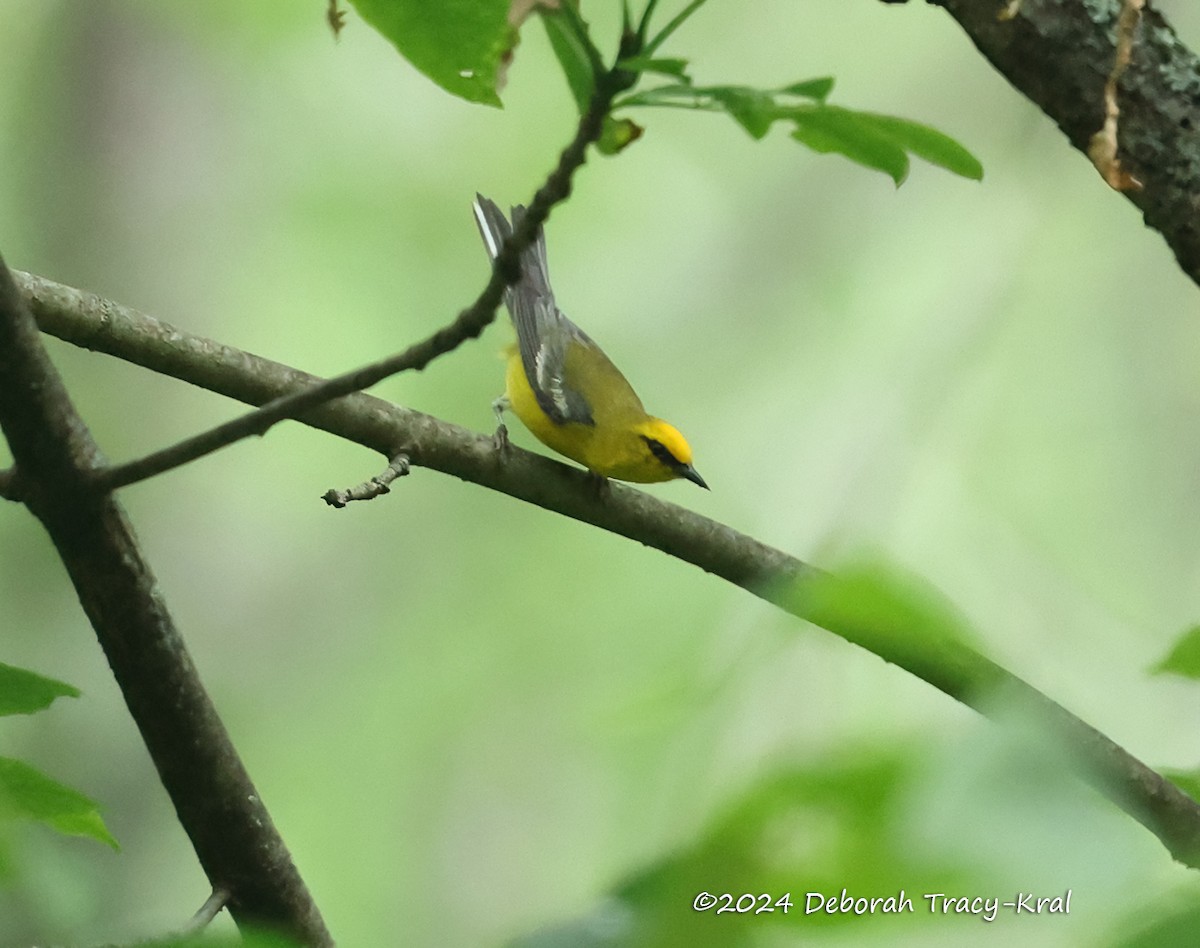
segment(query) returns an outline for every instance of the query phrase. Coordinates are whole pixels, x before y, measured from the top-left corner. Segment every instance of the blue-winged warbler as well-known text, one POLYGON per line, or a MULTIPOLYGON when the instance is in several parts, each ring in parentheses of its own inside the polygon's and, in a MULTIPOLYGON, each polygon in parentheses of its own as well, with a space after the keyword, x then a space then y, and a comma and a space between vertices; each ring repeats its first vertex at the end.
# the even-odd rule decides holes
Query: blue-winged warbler
MULTIPOLYGON (((670 424, 648 414, 628 381, 598 346, 557 307, 548 280, 544 235, 540 231, 535 242, 521 254, 521 280, 506 290, 505 300, 516 330, 517 342, 508 352, 505 396, 497 406, 510 407, 532 434, 555 451, 578 462, 599 476, 634 482, 660 482, 682 477, 708 489, 703 479, 692 466, 692 452, 685 438, 670 424)), ((477 194, 473 210, 489 257, 494 260, 525 212, 522 206, 512 208, 512 226, 494 202, 477 194)))

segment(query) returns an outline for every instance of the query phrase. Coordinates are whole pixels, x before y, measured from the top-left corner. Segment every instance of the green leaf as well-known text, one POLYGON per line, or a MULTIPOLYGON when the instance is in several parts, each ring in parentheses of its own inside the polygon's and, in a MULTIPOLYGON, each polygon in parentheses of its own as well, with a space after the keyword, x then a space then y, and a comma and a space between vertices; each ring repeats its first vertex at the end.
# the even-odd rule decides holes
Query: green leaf
POLYGON ((79 690, 66 683, 41 676, 30 671, 0 663, 0 715, 29 714, 45 709, 58 697, 79 697, 79 690))
POLYGON ((1192 892, 1177 892, 1168 899, 1158 899, 1156 904, 1141 904, 1139 909, 1128 921, 1138 929, 1127 936, 1108 942, 1110 948, 1175 948, 1194 944, 1200 927, 1200 899, 1192 892))
POLYGON ((119 850, 118 844, 107 829, 94 802, 85 796, 51 779, 23 762, 0 756, 0 818, 22 818, 42 823, 63 834, 88 837, 119 850))
POLYGON ((900 118, 824 104, 834 85, 832 76, 805 80, 771 91, 728 85, 699 87, 691 85, 689 77, 681 74, 682 82, 670 83, 630 95, 619 101, 616 107, 653 106, 725 111, 756 139, 763 139, 775 121, 787 120, 796 124, 791 137, 820 153, 837 153, 863 165, 889 174, 898 186, 908 174, 910 153, 961 176, 977 180, 983 177, 982 165, 966 148, 948 136, 928 126, 900 118), (798 97, 812 102, 795 102, 798 97))
MULTIPOLYGON (((510 942, 507 948, 560 948, 687 945, 691 948, 757 948, 766 944, 816 944, 815 927, 855 934, 836 943, 860 944, 865 919, 862 915, 805 911, 807 892, 839 893, 843 888, 887 898, 903 885, 920 908, 919 892, 955 891, 981 884, 952 862, 909 845, 905 801, 921 780, 922 748, 915 746, 848 746, 827 758, 813 758, 766 773, 702 827, 694 839, 625 877, 590 916, 547 928, 510 942), (726 892, 731 903, 748 893, 754 901, 748 912, 744 899, 739 916, 715 914, 726 892), (702 892, 717 896, 717 902, 692 903, 702 892), (724 920, 751 924, 724 926, 724 920), (762 902, 759 893, 771 894, 762 902)), ((905 932, 920 924, 914 911, 879 918, 880 927, 906 926, 905 932)))
POLYGON ((859 163, 888 173, 899 186, 908 172, 908 152, 965 178, 980 180, 983 175, 982 165, 969 151, 948 136, 930 127, 908 120, 874 113, 853 111, 835 106, 823 105, 816 108, 800 107, 792 113, 798 126, 792 136, 820 153, 837 152, 859 163))
POLYGON ((499 106, 500 101, 496 91, 497 81, 503 59, 517 43, 517 34, 507 21, 509 0, 350 0, 362 19, 387 38, 411 64, 447 91, 469 101, 499 106))
POLYGON ((791 136, 818 153, 838 153, 864 166, 885 172, 900 186, 908 174, 909 162, 905 149, 888 135, 882 132, 871 123, 862 121, 859 114, 834 106, 821 106, 794 113, 796 127, 791 136))
POLYGON ((973 180, 981 180, 983 176, 983 167, 976 157, 955 140, 931 127, 906 119, 866 112, 854 112, 860 123, 888 137, 907 151, 934 165, 973 180))
POLYGON ((876 635, 909 643, 921 643, 934 648, 968 644, 975 638, 969 624, 953 605, 925 581, 904 572, 894 565, 877 561, 866 560, 846 566, 836 574, 822 573, 808 578, 797 588, 803 602, 803 615, 810 621, 854 641, 862 639, 861 634, 843 634, 852 630, 868 628, 876 635))
POLYGON ((834 87, 835 81, 834 77, 821 77, 795 83, 777 90, 779 94, 784 94, 808 98, 824 102, 834 87))
POLYGON ((588 49, 585 41, 572 26, 566 15, 561 12, 555 13, 544 11, 541 18, 553 51, 560 64, 580 114, 587 110, 594 87, 594 74, 588 49))
POLYGON ((963 701, 968 694, 986 692, 998 684, 993 665, 982 661, 970 644, 976 638, 970 625, 946 598, 924 581, 888 563, 866 560, 848 566, 835 574, 812 572, 779 591, 791 612, 903 668, 963 701))
POLYGON ((1189 628, 1176 642, 1167 656, 1151 669, 1152 674, 1171 673, 1193 679, 1200 679, 1200 625, 1189 628))
POLYGON ((730 86, 717 86, 698 90, 710 96, 718 103, 756 140, 762 139, 767 133, 772 123, 779 115, 775 102, 769 93, 744 87, 730 86))
POLYGON ((1186 771, 1162 770, 1161 774, 1194 799, 1200 802, 1200 770, 1186 771))

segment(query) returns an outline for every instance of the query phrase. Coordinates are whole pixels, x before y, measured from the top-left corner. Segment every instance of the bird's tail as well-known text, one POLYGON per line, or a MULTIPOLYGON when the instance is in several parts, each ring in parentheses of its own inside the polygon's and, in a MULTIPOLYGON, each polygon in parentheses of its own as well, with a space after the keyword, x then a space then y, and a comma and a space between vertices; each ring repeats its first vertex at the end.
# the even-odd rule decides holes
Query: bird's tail
MULTIPOLYGON (((490 259, 494 261, 499 254, 504 242, 511 238, 514 228, 519 227, 526 209, 519 205, 512 208, 512 226, 495 202, 477 193, 473 208, 477 225, 490 259)), ((529 292, 536 297, 553 296, 549 284, 545 242, 543 233, 540 229, 532 245, 525 249, 521 256, 522 277, 518 284, 508 292, 529 292)))

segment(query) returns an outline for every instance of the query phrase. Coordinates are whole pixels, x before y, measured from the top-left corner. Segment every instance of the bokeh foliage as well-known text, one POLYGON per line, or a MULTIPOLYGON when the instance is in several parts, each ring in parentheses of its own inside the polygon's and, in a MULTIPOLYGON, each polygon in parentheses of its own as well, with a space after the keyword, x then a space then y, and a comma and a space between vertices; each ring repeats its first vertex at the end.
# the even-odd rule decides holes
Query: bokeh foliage
MULTIPOLYGON (((911 934, 882 921, 719 926, 755 943, 962 944, 1019 935, 1027 945, 1093 945, 1196 891, 1150 838, 1029 750, 891 667, 643 549, 420 472, 383 500, 335 515, 316 496, 374 473, 377 459, 293 425, 124 495, 208 684, 332 927, 345 944, 503 944, 616 905, 633 906, 635 924, 702 929, 676 888, 728 864, 800 892, 829 885, 942 886, 1077 893, 1071 917, 962 924, 929 917, 911 934)), ((754 8, 711 3, 675 38, 704 84, 732 77, 758 89, 835 73, 844 102, 929 122, 970 144, 989 168, 982 188, 918 165, 898 193, 887 179, 700 116, 657 110, 637 148, 588 167, 547 231, 559 300, 631 376, 649 407, 686 431, 714 493, 686 503, 824 565, 870 545, 946 590, 991 653, 1156 765, 1195 769, 1195 683, 1146 673, 1200 613, 1200 553, 1194 485, 1200 306, 1160 242, 933 8, 781 0, 754 8)), ((315 7, 107 0, 82 5, 11 0, 0 79, 0 246, 10 264, 108 295, 204 334, 319 372, 334 372, 395 349, 448 320, 487 275, 468 210, 474 191, 525 202, 569 134, 577 108, 548 40, 526 28, 499 111, 451 100, 354 18, 335 45, 315 7)), ((0 521, 0 620, 8 662, 73 681, 85 695, 48 713, 3 722, 4 750, 100 800, 123 853, 33 829, 5 834, 0 942, 126 940, 177 928, 208 892, 46 540, 15 507, 0 521)), ((228 416, 222 400, 67 347, 52 347, 75 398, 109 455, 126 458, 228 416)), ((487 431, 505 328, 421 374, 383 384, 381 395, 487 431)), ((615 37, 620 13, 602 3, 588 9, 595 36, 615 37)), ((1194 47, 1200 40, 1196 9, 1180 2, 1168 11, 1194 47)))

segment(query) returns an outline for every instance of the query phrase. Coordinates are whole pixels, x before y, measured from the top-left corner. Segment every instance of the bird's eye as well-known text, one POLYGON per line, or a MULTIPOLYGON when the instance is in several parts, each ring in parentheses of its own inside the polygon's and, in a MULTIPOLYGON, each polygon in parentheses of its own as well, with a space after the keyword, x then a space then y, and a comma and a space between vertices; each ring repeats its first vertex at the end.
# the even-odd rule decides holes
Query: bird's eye
POLYGON ((669 450, 663 443, 653 438, 645 437, 649 449, 656 458, 666 465, 673 468, 679 466, 680 462, 669 450))

